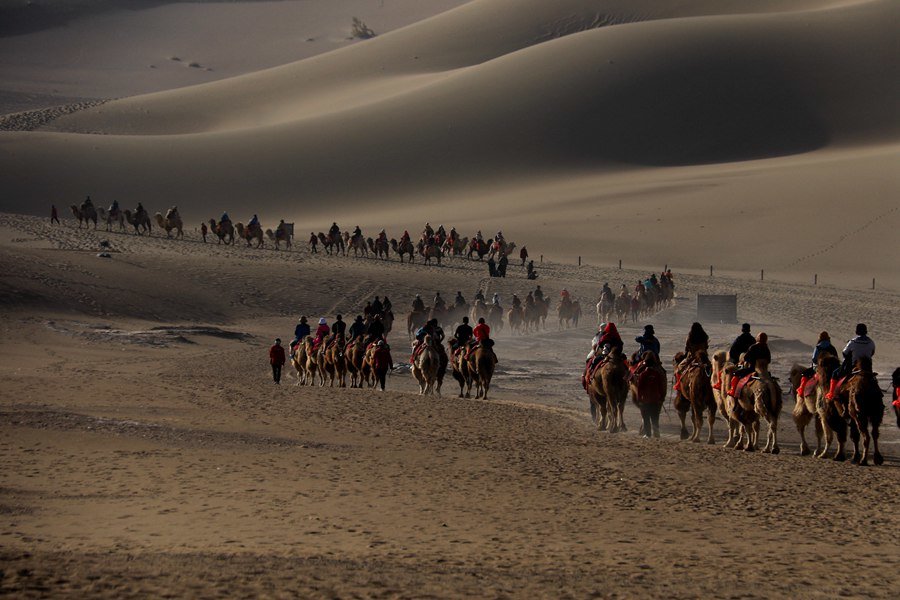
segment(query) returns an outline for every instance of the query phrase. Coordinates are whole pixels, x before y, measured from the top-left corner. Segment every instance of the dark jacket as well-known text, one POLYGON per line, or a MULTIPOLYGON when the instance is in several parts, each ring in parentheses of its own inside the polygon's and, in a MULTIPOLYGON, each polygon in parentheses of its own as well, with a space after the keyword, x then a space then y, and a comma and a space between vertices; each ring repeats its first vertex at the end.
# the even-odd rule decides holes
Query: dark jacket
POLYGON ((285 352, 284 348, 277 344, 271 347, 269 353, 270 360, 270 364, 275 365, 284 365, 286 361, 285 352))
POLYGON ((755 343, 745 352, 745 361, 749 366, 754 366, 758 360, 763 360, 767 362, 771 362, 771 353, 767 343, 755 343))
POLYGON ((740 359, 740 355, 744 353, 755 343, 755 339, 752 334, 744 332, 739 335, 735 340, 732 345, 729 352, 729 358, 732 363, 737 364, 740 359))
POLYGON ((455 333, 455 337, 460 345, 467 343, 472 337, 473 333, 473 329, 470 325, 466 324, 462 324, 457 327, 455 333))
POLYGON ((839 355, 836 349, 830 341, 826 339, 819 342, 816 344, 812 358, 812 366, 817 367, 819 357, 825 353, 829 353, 838 358, 839 355))
POLYGON ((660 355, 660 341, 653 335, 649 335, 645 334, 634 339, 641 345, 638 351, 638 356, 643 356, 644 352, 651 351, 658 356, 660 355))
POLYGON ((294 332, 295 339, 304 339, 309 336, 311 332, 311 326, 307 323, 299 323, 295 328, 295 334, 294 332))
POLYGON ((350 339, 354 339, 362 335, 366 332, 366 326, 364 322, 360 321, 355 321, 351 325, 349 329, 350 335, 350 339))
POLYGON ((372 338, 378 338, 383 337, 385 330, 383 323, 379 320, 375 320, 368 326, 367 331, 368 335, 372 338))
POLYGON ((331 327, 331 331, 335 336, 340 335, 344 335, 346 331, 346 322, 342 321, 335 321, 331 327))

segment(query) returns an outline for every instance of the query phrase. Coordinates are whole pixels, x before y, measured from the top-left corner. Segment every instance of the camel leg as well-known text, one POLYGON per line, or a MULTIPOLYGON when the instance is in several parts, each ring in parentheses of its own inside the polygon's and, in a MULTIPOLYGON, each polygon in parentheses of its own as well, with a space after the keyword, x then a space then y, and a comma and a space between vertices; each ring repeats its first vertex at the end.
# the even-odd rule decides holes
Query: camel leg
POLYGON ((619 432, 619 428, 618 411, 617 407, 614 401, 611 396, 607 396, 607 411, 610 420, 609 433, 615 433, 619 432))
POLYGON ((650 406, 642 404, 639 407, 642 419, 641 433, 641 437, 645 439, 650 438, 652 430, 650 410, 650 406))
MULTIPOLYGON (((803 404, 801 400, 798 400, 797 405, 797 410, 794 411, 793 417, 801 440, 800 447, 800 455, 803 456, 809 455, 811 451, 805 437, 805 430, 811 419, 809 414, 802 408, 803 404)), ((818 437, 821 438, 820 425, 819 426, 818 437)), ((820 440, 819 447, 821 444, 821 439, 820 440)), ((819 448, 817 445, 817 452, 819 448)))
POLYGON ((884 459, 879 450, 878 443, 880 433, 879 429, 880 425, 878 424, 872 424, 872 433, 871 435, 874 448, 874 465, 881 465, 884 463, 884 459))
POLYGON ((824 442, 821 451, 815 455, 818 458, 825 458, 833 440, 836 436, 835 432, 827 421, 826 415, 822 411, 818 411, 818 420, 824 434, 824 442))
POLYGON ((716 414, 717 410, 715 404, 713 404, 709 407, 707 419, 709 430, 708 435, 707 444, 711 445, 715 444, 714 431, 714 425, 716 418, 716 414))
POLYGON ((699 443, 702 426, 702 414, 698 408, 692 405, 691 412, 693 430, 690 438, 691 442, 699 443))
POLYGON ((680 438, 681 440, 685 440, 689 437, 686 425, 686 420, 687 410, 678 410, 678 415, 681 423, 680 438))
POLYGON ((851 441, 853 442, 854 447, 854 451, 851 459, 851 463, 856 464, 861 460, 860 443, 860 431, 853 420, 849 424, 849 429, 851 441))
POLYGON ((596 425, 599 425, 598 420, 598 410, 597 403, 591 398, 589 401, 590 410, 592 422, 596 425))
POLYGON ((650 407, 650 418, 652 429, 652 435, 655 439, 660 437, 659 420, 660 413, 662 408, 662 404, 656 404, 650 407))
POLYGON ((860 466, 868 466, 868 461, 870 445, 870 437, 868 423, 864 415, 860 415, 857 422, 857 430, 862 434, 863 450, 859 463, 860 466))
POLYGON ((816 454, 817 455, 821 452, 823 452, 822 448, 823 438, 823 428, 821 423, 818 418, 814 418, 814 424, 816 437, 817 441, 816 454))

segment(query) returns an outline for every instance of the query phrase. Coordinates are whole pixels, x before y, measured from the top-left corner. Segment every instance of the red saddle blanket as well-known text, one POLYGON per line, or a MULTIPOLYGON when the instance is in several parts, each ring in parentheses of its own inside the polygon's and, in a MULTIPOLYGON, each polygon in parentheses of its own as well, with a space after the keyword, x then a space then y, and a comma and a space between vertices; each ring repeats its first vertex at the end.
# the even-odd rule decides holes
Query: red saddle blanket
POLYGON ((739 398, 744 387, 753 379, 755 375, 753 372, 739 379, 734 389, 734 393, 732 396, 735 398, 739 398))
POLYGON ((805 397, 813 396, 815 394, 816 388, 819 382, 819 375, 817 374, 812 377, 813 378, 801 380, 800 390, 799 390, 802 396, 805 397))
POLYGON ((893 399, 893 403, 892 401, 893 406, 899 410, 900 410, 900 386, 894 388, 893 399))
POLYGON ((830 389, 826 396, 827 400, 834 400, 834 394, 838 393, 845 382, 850 376, 843 376, 836 380, 832 378, 830 389))

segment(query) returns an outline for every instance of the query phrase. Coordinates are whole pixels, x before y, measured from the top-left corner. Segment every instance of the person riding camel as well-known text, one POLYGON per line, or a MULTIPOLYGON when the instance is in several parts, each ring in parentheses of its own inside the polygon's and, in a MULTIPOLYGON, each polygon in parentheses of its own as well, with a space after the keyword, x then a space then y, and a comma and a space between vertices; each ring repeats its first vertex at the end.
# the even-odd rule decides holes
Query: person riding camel
POLYGON ((469 324, 469 317, 463 317, 462 322, 456 329, 451 345, 454 351, 457 351, 463 348, 471 341, 473 334, 473 329, 469 324))
POLYGON ((329 230, 329 235, 335 242, 340 235, 340 229, 334 221, 329 230))
POLYGON ((423 232, 423 239, 428 239, 433 238, 434 234, 434 230, 433 229, 430 225, 430 223, 426 222, 423 232))
POLYGON ((366 333, 366 327, 362 315, 357 315, 354 321, 349 328, 349 333, 348 346, 358 338, 366 333))
POLYGON ((281 219, 276 229, 276 237, 283 239, 286 235, 286 224, 284 220, 285 219, 281 219))
POLYGON ((223 212, 218 225, 222 226, 226 224, 231 222, 230 218, 227 212, 223 212))
POLYGON ((608 282, 605 282, 602 288, 600 296, 601 300, 610 300, 614 299, 614 294, 611 289, 608 282))
POLYGON ((544 294, 542 289, 540 285, 538 285, 534 291, 533 296, 536 301, 543 302, 544 298, 544 294))
POLYGON ((473 330, 474 344, 470 344, 470 345, 466 355, 467 360, 475 350, 482 346, 491 351, 496 360, 496 355, 493 351, 494 342, 490 337, 490 327, 486 322, 486 321, 483 317, 478 319, 478 323, 473 330))
POLYGON ((330 331, 326 318, 323 317, 319 319, 319 324, 316 330, 314 340, 313 347, 313 351, 316 351, 321 345, 325 339, 328 335, 330 331))
POLYGON ((732 363, 736 365, 740 362, 740 357, 757 341, 750 332, 752 327, 747 323, 742 324, 742 332, 734 341, 729 351, 729 358, 732 363))
POLYGON ((117 200, 114 200, 110 206, 109 208, 109 212, 110 216, 114 217, 118 215, 119 211, 119 204, 117 200))
POLYGON ((416 343, 411 358, 411 362, 414 362, 416 357, 419 355, 424 347, 424 340, 426 336, 430 336, 433 344, 436 350, 440 346, 444 338, 444 331, 439 327, 437 319, 431 319, 425 323, 422 327, 417 330, 415 335, 416 343))
POLYGON ((346 331, 346 323, 342 319, 342 315, 338 314, 335 321, 331 327, 331 335, 326 348, 331 346, 336 343, 339 337, 345 337, 346 331))
POLYGON ((361 229, 359 225, 357 225, 354 230, 352 236, 353 241, 362 237, 362 233, 361 229))
POLYGON ((743 356, 743 366, 734 371, 731 381, 731 386, 728 394, 733 397, 736 395, 738 383, 744 377, 755 371, 761 374, 768 372, 768 367, 771 361, 771 353, 767 343, 767 334, 761 332, 756 338, 756 342, 747 349, 743 356))
POLYGON ((530 291, 529 291, 525 299, 525 306, 528 308, 533 308, 535 304, 535 300, 532 292, 530 291))
POLYGON ((366 343, 367 347, 377 340, 384 340, 385 330, 381 315, 375 315, 373 320, 369 325, 366 331, 368 335, 366 343))
POLYGON ((410 235, 408 231, 409 230, 404 230, 403 235, 402 235, 400 240, 401 244, 405 243, 410 241, 410 235))
POLYGON ((598 348, 600 348, 602 357, 608 355, 615 347, 622 353, 624 352, 624 343, 614 323, 609 322, 604 329, 603 333, 598 341, 598 348))
POLYGON ((436 294, 433 300, 433 305, 435 310, 445 310, 446 306, 445 300, 440 296, 440 292, 436 292, 436 294))
POLYGON ((479 301, 483 302, 485 301, 485 297, 483 291, 479 288, 474 296, 475 302, 479 301))
POLYGON ((537 274, 536 274, 533 260, 530 260, 527 265, 526 270, 526 276, 528 280, 533 280, 537 278, 537 274))
POLYGON ((466 301, 461 293, 461 291, 458 291, 454 301, 455 308, 456 307, 466 306, 466 301))
POLYGON ((425 308, 424 302, 419 294, 416 295, 412 303, 412 312, 424 312, 425 308))
POLYGON ((585 370, 583 374, 582 381, 583 386, 587 389, 588 379, 598 364, 602 362, 611 352, 613 348, 618 348, 620 352, 623 352, 624 344, 618 331, 614 323, 601 323, 596 333, 592 340, 592 348, 586 359, 585 370))
POLYGON ((93 203, 90 196, 88 195, 82 204, 82 211, 86 208, 93 208, 93 203))
POLYGON ((504 239, 503 236, 502 231, 498 231, 493 240, 499 244, 502 243, 504 239))
POLYGON ((866 334, 868 333, 866 324, 860 323, 855 326, 856 337, 849 340, 842 351, 843 361, 841 366, 832 377, 830 389, 826 396, 829 400, 833 399, 834 394, 837 388, 838 380, 851 374, 852 369, 857 360, 864 357, 871 358, 875 355, 875 342, 866 334))
POLYGON ((294 337, 293 341, 290 344, 290 354, 293 358, 296 346, 311 334, 311 329, 306 316, 301 316, 298 323, 295 328, 294 337))
POLYGON ((177 206, 173 206, 167 211, 166 215, 166 219, 175 219, 179 217, 177 206))
POLYGON ((680 380, 683 370, 692 362, 696 359, 696 352, 708 352, 709 337, 700 323, 694 322, 692 325, 686 340, 684 352, 685 356, 679 364, 675 368, 675 382, 673 388, 676 391, 680 391, 680 380))
POLYGON ((561 302, 562 301, 566 301, 570 299, 570 294, 567 289, 564 288, 560 293, 561 302))
POLYGON ((388 242, 387 241, 387 237, 386 230, 382 229, 379 233, 378 237, 378 241, 384 243, 388 242))
POLYGON ((383 315, 384 311, 383 304, 380 299, 379 296, 375 296, 374 300, 371 304, 372 310, 372 315, 383 315))
POLYGON ((375 313, 374 308, 371 301, 367 301, 362 312, 367 321, 374 317, 375 313))
POLYGON ((522 306, 522 302, 515 293, 512 297, 511 303, 514 309, 518 309, 522 306))
POLYGON ((649 324, 644 327, 643 335, 636 337, 635 339, 640 345, 637 355, 638 357, 642 357, 646 351, 652 351, 658 358, 660 354, 660 342, 655 336, 654 325, 649 324))
POLYGON ((143 206, 141 202, 139 202, 136 207, 135 216, 139 219, 146 214, 146 210, 143 206))
POLYGON ((796 389, 801 395, 805 387, 807 382, 814 377, 819 358, 825 355, 830 355, 836 358, 839 356, 837 351, 831 342, 830 337, 827 331, 822 331, 819 335, 817 344, 814 349, 809 367, 802 372, 800 382, 796 389))
POLYGON ((392 304, 388 297, 384 296, 382 300, 382 314, 386 316, 392 312, 392 304))
POLYGON ((436 235, 440 236, 441 238, 446 237, 446 233, 443 225, 441 223, 438 228, 436 232, 436 235))
POLYGON ((484 241, 483 236, 481 230, 478 230, 475 236, 475 240, 480 243, 482 243, 484 241))
POLYGON ((455 227, 452 227, 450 231, 449 236, 450 241, 454 244, 458 242, 459 238, 458 232, 456 231, 455 227))
POLYGON ((259 220, 257 214, 254 214, 248 223, 248 227, 247 225, 248 230, 255 229, 253 228, 259 227, 259 220))

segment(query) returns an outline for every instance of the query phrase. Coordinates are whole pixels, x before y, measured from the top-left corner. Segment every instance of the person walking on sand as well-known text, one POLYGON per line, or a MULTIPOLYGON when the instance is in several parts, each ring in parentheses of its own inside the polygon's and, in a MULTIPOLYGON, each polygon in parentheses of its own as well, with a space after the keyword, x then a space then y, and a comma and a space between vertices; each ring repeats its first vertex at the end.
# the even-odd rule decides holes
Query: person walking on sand
POLYGON ((520 256, 522 263, 523 267, 525 265, 528 258, 528 253, 526 247, 527 246, 523 246, 520 251, 520 256))
POLYGON ((269 353, 270 362, 272 369, 274 384, 279 385, 280 383, 281 373, 282 367, 286 361, 284 348, 281 345, 281 338, 276 338, 272 347, 270 348, 269 353))
POLYGON ((56 224, 60 224, 60 221, 59 221, 57 209, 55 205, 51 205, 51 215, 50 219, 52 224, 56 221, 56 224))
POLYGON ((201 233, 203 240, 204 243, 208 242, 207 241, 208 228, 205 222, 204 222, 202 223, 201 224, 201 233))
POLYGON ((386 376, 389 370, 393 369, 394 366, 390 352, 383 339, 379 340, 373 353, 373 368, 377 383, 380 387, 381 391, 385 391, 386 376))

